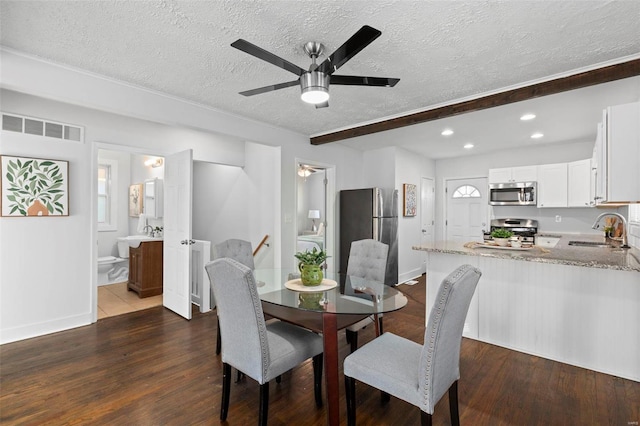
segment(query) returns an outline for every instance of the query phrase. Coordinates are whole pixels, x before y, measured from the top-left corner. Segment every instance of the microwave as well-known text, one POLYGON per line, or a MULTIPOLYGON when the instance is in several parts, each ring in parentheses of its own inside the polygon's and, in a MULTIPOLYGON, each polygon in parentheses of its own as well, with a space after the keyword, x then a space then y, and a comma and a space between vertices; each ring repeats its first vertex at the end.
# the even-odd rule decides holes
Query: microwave
POLYGON ((515 205, 520 206, 535 206, 537 202, 536 198, 537 188, 536 182, 511 182, 509 183, 497 183, 489 185, 489 204, 497 206, 511 206, 515 205))

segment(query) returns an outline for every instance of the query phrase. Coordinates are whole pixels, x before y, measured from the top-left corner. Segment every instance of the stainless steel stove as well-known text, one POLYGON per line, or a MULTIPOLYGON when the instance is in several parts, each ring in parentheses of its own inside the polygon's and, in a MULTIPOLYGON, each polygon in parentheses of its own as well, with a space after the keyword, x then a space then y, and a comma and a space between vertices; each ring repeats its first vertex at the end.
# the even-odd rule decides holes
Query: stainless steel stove
POLYGON ((507 229, 511 231, 516 235, 520 237, 520 240, 524 243, 529 243, 534 244, 535 235, 538 230, 538 221, 529 219, 517 219, 507 218, 505 219, 492 219, 490 223, 490 231, 484 233, 484 240, 491 240, 491 232, 496 229, 501 228, 507 229))

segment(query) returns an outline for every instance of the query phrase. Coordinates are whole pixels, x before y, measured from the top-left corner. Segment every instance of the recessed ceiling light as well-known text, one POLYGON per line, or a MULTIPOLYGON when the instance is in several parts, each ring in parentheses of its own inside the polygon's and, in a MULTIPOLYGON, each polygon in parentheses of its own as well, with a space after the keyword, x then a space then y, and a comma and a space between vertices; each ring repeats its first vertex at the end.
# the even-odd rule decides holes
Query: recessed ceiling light
POLYGON ((449 129, 444 129, 446 130, 443 130, 441 134, 444 136, 449 136, 453 134, 454 133, 453 130, 449 129))
POLYGON ((530 113, 529 113, 522 115, 520 118, 520 120, 525 121, 531 120, 535 118, 536 116, 537 115, 530 113))
POLYGON ((539 133, 535 133, 531 135, 531 138, 534 139, 538 139, 543 137, 544 135, 543 133, 537 132, 539 133))
POLYGON ((470 149, 474 147, 474 144, 470 143, 468 143, 464 145, 465 150, 466 149, 470 149))

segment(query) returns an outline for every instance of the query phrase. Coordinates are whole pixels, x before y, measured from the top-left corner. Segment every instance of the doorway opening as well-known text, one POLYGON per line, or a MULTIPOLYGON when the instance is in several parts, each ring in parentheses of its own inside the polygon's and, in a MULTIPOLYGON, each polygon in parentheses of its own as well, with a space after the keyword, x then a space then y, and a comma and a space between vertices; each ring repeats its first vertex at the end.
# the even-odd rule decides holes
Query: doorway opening
MULTIPOLYGON (((96 210, 94 217, 95 241, 94 246, 96 251, 92 287, 94 306, 94 320, 150 308, 150 307, 162 305, 162 294, 142 298, 135 292, 128 288, 130 261, 127 243, 118 240, 131 236, 146 236, 160 238, 163 232, 162 199, 158 190, 151 192, 145 188, 161 188, 160 184, 164 178, 164 157, 147 153, 131 147, 96 142, 94 146, 94 167, 96 179, 92 184, 94 193, 92 208, 96 210)), ((163 269, 162 260, 157 268, 163 269)))
POLYGON ((328 270, 335 271, 335 251, 334 247, 335 241, 335 166, 297 159, 296 164, 296 204, 295 227, 295 252, 317 249, 326 251, 328 256, 326 264, 328 270))

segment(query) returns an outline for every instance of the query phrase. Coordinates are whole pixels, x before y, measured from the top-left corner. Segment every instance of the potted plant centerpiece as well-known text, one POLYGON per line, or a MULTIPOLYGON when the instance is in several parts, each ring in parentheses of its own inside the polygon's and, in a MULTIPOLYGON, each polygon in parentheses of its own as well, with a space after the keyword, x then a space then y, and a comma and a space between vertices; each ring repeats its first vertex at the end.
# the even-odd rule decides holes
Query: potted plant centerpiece
POLYGON ((327 258, 327 253, 323 250, 319 250, 314 247, 312 251, 299 252, 294 255, 299 261, 298 267, 300 271, 302 284, 306 286, 316 286, 322 283, 323 277, 321 266, 327 258))
POLYGON ((494 242, 500 246, 507 246, 508 244, 509 238, 513 236, 513 232, 509 230, 502 228, 497 228, 491 232, 491 237, 493 238, 494 242))

